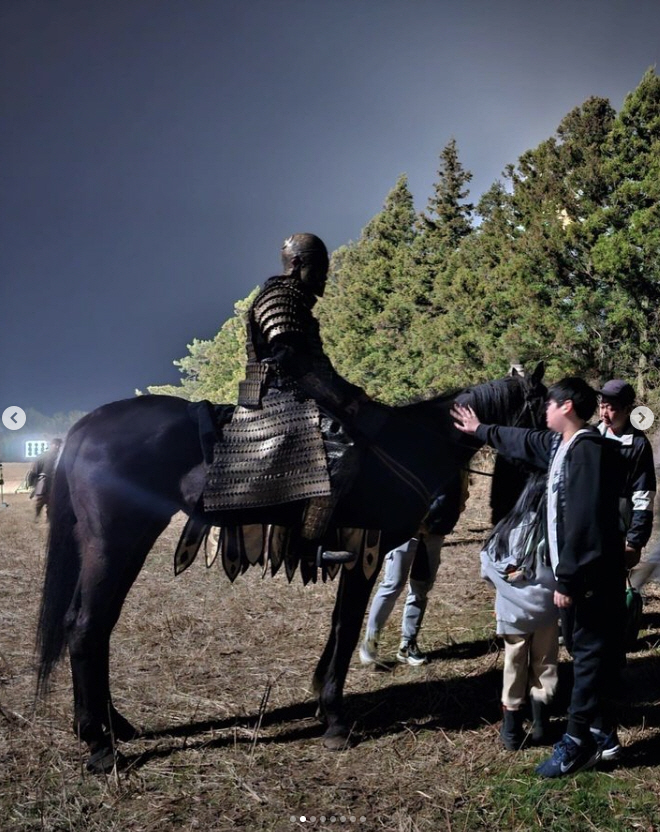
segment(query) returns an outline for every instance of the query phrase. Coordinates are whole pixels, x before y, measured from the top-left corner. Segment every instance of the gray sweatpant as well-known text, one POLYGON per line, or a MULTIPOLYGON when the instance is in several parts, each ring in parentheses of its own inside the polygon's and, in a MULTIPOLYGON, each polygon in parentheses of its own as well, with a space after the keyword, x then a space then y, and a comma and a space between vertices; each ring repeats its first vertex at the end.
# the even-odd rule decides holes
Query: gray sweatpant
POLYGON ((445 535, 420 534, 418 538, 413 538, 388 553, 385 558, 383 577, 376 591, 370 607, 367 624, 367 638, 371 638, 383 629, 393 609, 397 599, 408 583, 408 590, 401 625, 402 640, 408 641, 417 638, 426 608, 428 594, 433 586, 441 560, 441 551, 445 535), (409 576, 420 539, 424 541, 428 555, 428 579, 419 580, 409 576))

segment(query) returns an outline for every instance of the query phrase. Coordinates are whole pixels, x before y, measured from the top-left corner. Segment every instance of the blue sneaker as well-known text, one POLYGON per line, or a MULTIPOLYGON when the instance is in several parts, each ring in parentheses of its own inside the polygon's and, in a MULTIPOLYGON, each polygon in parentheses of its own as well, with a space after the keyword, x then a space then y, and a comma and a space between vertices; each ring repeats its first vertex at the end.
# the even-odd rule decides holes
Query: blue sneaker
POLYGON ((592 728, 591 732, 599 750, 600 754, 600 759, 605 762, 609 761, 613 761, 619 758, 622 748, 615 728, 608 734, 598 729, 592 728))
POLYGON ((536 767, 536 773, 543 777, 550 778, 560 777, 593 767, 600 758, 600 751, 594 739, 590 739, 578 745, 569 735, 565 734, 554 747, 552 755, 536 767))

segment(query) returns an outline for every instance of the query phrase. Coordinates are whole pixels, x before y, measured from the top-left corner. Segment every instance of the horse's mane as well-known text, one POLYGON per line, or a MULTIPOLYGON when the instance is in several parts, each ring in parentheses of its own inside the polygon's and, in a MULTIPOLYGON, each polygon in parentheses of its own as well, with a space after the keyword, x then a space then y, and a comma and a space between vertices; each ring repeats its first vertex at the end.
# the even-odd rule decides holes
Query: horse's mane
POLYGON ((501 424, 506 422, 507 416, 511 416, 513 410, 521 406, 524 402, 525 384, 524 380, 518 376, 514 376, 483 383, 467 389, 464 393, 460 393, 456 398, 461 403, 469 402, 481 420, 487 423, 496 423, 501 424))
POLYGON ((518 408, 523 404, 525 391, 525 380, 519 376, 507 377, 464 388, 459 388, 439 394, 431 398, 416 397, 403 407, 427 408, 432 412, 439 410, 447 410, 455 401, 464 404, 470 404, 483 422, 504 424, 511 415, 512 411, 518 408))

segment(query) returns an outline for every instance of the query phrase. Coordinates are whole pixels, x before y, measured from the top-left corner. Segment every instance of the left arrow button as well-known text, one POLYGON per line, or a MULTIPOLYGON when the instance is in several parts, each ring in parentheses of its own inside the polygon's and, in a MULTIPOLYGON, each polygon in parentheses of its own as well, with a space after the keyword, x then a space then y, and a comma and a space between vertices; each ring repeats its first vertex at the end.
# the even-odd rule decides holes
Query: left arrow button
POLYGON ((2 422, 4 426, 10 430, 17 430, 23 427, 26 422, 26 414, 24 410, 16 405, 5 408, 2 414, 2 422))

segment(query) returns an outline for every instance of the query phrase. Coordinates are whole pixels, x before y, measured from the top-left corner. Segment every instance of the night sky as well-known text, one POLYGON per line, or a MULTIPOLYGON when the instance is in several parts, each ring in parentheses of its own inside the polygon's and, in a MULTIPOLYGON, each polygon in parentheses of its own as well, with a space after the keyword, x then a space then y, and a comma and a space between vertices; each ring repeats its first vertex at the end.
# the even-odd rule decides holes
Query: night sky
POLYGON ((440 150, 453 136, 463 163, 474 174, 471 195, 474 202, 525 149, 550 136, 566 113, 592 95, 606 96, 617 110, 660 54, 660 2, 653 0, 241 0, 4 0, 0 4, 0 58, 2 185, 0 208, 0 411, 13 404, 50 415, 58 411, 88 410, 152 384, 175 383, 179 374, 172 365, 193 338, 211 338, 253 287, 278 271, 281 240, 295 230, 318 233, 332 249, 358 237, 402 172, 408 175, 418 210, 424 208, 435 180, 440 150))

